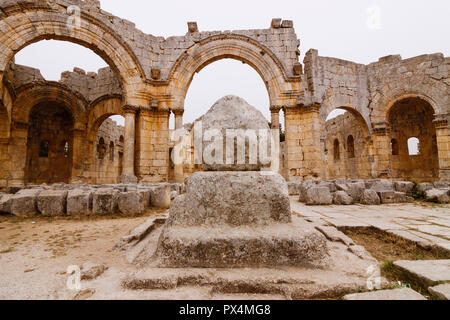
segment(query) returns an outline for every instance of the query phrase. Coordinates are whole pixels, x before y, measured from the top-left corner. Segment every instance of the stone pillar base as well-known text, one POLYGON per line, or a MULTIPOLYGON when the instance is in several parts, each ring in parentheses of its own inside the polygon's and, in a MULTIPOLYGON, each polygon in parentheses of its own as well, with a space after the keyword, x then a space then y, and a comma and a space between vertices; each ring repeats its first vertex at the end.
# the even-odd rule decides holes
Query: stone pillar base
POLYGON ((122 176, 121 174, 120 180, 122 184, 137 184, 138 182, 138 180, 136 176, 132 175, 123 174, 122 176))

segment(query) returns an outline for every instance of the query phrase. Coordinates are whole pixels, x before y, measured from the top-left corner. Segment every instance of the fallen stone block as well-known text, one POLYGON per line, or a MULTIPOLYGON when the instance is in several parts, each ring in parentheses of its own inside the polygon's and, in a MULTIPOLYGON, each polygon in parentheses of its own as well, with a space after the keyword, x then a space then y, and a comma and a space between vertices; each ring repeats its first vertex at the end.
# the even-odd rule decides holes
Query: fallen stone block
POLYGON ((435 298, 442 300, 450 300, 450 284, 444 284, 433 287, 431 287, 430 286, 429 291, 435 298))
POLYGON ((299 195, 299 190, 300 184, 296 182, 289 182, 287 183, 288 185, 289 195, 293 196, 294 195, 299 195))
POLYGON ((160 185, 162 186, 157 186, 152 188, 150 194, 150 202, 151 206, 157 208, 166 209, 170 208, 171 202, 171 191, 170 186, 166 185, 160 185))
POLYGON ((365 183, 363 182, 353 182, 347 184, 348 188, 347 194, 348 192, 349 196, 351 196, 354 202, 360 202, 360 200, 362 196, 365 189, 365 183))
POLYGON ((418 190, 424 193, 429 190, 434 189, 434 187, 432 183, 420 183, 418 186, 418 190))
POLYGON ((387 204, 406 203, 407 201, 406 194, 401 192, 389 191, 381 191, 383 192, 378 192, 382 204, 387 204))
POLYGON ((450 188, 450 183, 445 181, 438 181, 433 183, 434 188, 439 189, 446 189, 450 188))
POLYGON ((434 202, 442 204, 446 204, 450 203, 450 189, 431 189, 425 192, 425 199, 430 202, 434 202))
POLYGON ((307 190, 305 200, 307 205, 331 205, 333 202, 333 196, 329 188, 325 187, 313 187, 307 190))
POLYGON ((97 264, 89 262, 82 264, 81 271, 81 280, 93 280, 97 278, 103 274, 108 268, 106 265, 102 264, 97 264))
POLYGON ((387 180, 374 180, 372 184, 369 189, 373 190, 377 192, 385 192, 390 191, 394 192, 394 185, 391 181, 387 180))
POLYGON ((136 191, 142 195, 145 207, 146 208, 150 207, 151 203, 151 190, 149 189, 139 189, 136 191))
POLYGON ((383 290, 364 293, 360 293, 352 294, 344 296, 344 300, 387 300, 385 301, 394 300, 392 301, 399 300, 426 300, 426 298, 421 295, 417 292, 409 288, 398 288, 400 289, 387 290, 383 290))
POLYGON ((5 195, 3 195, 0 199, 0 213, 4 213, 11 214, 11 207, 12 203, 13 195, 7 194, 5 195))
POLYGON ((398 192, 402 192, 407 194, 413 191, 415 186, 416 185, 412 182, 410 182, 398 181, 394 183, 395 189, 398 192))
POLYGON ((315 228, 325 235, 325 236, 328 240, 336 242, 340 242, 348 246, 352 246, 355 245, 354 241, 342 232, 335 228, 336 227, 326 226, 316 226, 315 228))
POLYGON ((18 216, 34 215, 39 213, 37 207, 37 196, 44 190, 40 189, 22 189, 12 197, 11 214, 18 216))
POLYGON ((312 180, 309 180, 304 182, 299 185, 299 202, 306 202, 306 194, 308 190, 309 189, 317 185, 317 182, 312 180))
POLYGON ((125 193, 120 193, 118 199, 118 207, 119 211, 123 214, 141 214, 144 212, 145 208, 145 201, 144 197, 142 193, 134 192, 123 192, 125 193))
POLYGON ((52 216, 65 215, 66 211, 66 203, 67 199, 68 191, 62 190, 43 190, 37 198, 37 204, 39 212, 44 216, 52 216))
POLYGON ((353 204, 353 198, 349 196, 346 192, 342 191, 337 191, 334 195, 333 203, 337 205, 349 205, 353 204))
POLYGON ((91 190, 76 189, 68 191, 67 202, 67 215, 71 216, 74 215, 87 215, 92 209, 92 205, 93 193, 91 190))
POLYGON ((379 205, 381 204, 381 200, 377 192, 373 190, 364 190, 362 196, 360 200, 360 203, 364 205, 379 205))
POLYGON ((440 282, 450 282, 450 260, 438 260, 416 261, 408 261, 402 260, 394 262, 394 266, 400 269, 408 274, 412 278, 426 288, 440 284, 440 282))
POLYGON ((119 191, 112 189, 100 189, 94 192, 93 199, 93 210, 92 210, 94 214, 104 215, 109 214, 116 213, 118 208, 118 199, 119 191))

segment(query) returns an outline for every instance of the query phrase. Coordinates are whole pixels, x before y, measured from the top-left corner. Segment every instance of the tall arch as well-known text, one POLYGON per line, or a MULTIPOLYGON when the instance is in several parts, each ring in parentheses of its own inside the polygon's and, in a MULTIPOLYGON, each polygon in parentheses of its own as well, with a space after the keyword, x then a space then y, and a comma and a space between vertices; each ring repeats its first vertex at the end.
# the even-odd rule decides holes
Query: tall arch
POLYGON ((0 74, 2 78, 9 62, 16 53, 28 45, 46 39, 69 41, 86 47, 92 50, 106 61, 117 74, 122 81, 125 93, 132 95, 140 79, 145 79, 144 71, 133 51, 114 30, 98 19, 87 10, 81 10, 80 25, 69 30, 67 23, 69 16, 66 9, 66 5, 52 5, 45 1, 26 2, 22 3, 13 2, 2 7, 4 15, 0 21, 0 74))
POLYGON ((175 110, 183 110, 185 97, 194 75, 208 65, 216 61, 227 58, 237 60, 247 64, 256 70, 263 80, 267 88, 271 106, 277 106, 296 105, 296 101, 297 97, 291 93, 300 91, 300 83, 297 81, 290 81, 281 62, 269 49, 258 42, 246 36, 234 34, 228 34, 209 37, 191 47, 177 60, 171 70, 169 78, 169 89, 173 97, 171 108, 175 110))

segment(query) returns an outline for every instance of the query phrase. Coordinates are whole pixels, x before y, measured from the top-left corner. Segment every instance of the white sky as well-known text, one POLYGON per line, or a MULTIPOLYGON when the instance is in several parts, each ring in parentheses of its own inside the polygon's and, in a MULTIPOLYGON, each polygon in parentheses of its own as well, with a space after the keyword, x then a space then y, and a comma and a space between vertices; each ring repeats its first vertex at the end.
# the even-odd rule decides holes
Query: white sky
MULTIPOLYGON (((232 0, 222 1, 200 0, 168 0, 164 1, 120 0, 101 0, 102 9, 133 22, 144 32, 166 37, 187 34, 187 21, 197 21, 200 31, 268 28, 273 17, 294 20, 294 26, 301 43, 301 63, 307 50, 314 48, 319 50, 319 54, 367 64, 376 61, 380 57, 392 54, 401 54, 403 58, 429 53, 443 52, 445 56, 450 56, 450 1, 442 0, 316 0, 312 1, 296 0, 232 0), (373 7, 379 8, 380 20, 376 19, 376 11, 373 7)), ((227 94, 237 94, 262 111, 266 117, 270 118, 268 97, 266 89, 258 74, 250 67, 239 62, 230 60, 222 60, 209 65, 196 76, 186 97, 184 123, 191 122, 206 112, 216 100, 227 94)), ((72 69, 77 66, 89 71, 95 71, 106 65, 104 61, 89 50, 73 44, 56 41, 42 41, 24 49, 15 56, 17 63, 39 68, 47 80, 59 80, 61 72, 72 69)))

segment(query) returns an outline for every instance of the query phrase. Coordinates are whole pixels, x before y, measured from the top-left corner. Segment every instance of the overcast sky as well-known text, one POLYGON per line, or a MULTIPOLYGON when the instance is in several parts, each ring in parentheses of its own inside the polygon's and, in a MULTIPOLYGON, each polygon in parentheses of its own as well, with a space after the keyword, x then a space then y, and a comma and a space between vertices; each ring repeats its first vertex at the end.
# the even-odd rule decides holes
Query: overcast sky
MULTIPOLYGON (((273 17, 293 20, 295 29, 301 42, 301 63, 305 53, 311 48, 319 49, 319 55, 334 57, 366 64, 375 61, 380 57, 392 54, 401 54, 404 59, 422 54, 441 52, 446 56, 450 56, 450 0, 316 0, 312 1, 294 0, 230 0, 224 1, 202 0, 167 0, 163 1, 121 0, 101 0, 102 9, 134 22, 138 28, 147 33, 165 37, 187 34, 187 21, 197 21, 200 31, 251 29, 268 28, 273 17)), ((268 94, 263 82, 257 73, 249 66, 233 60, 222 60, 212 64, 197 74, 188 92, 185 105, 185 123, 191 122, 206 112, 216 100, 227 94, 239 95, 263 112, 266 117, 270 119, 268 94)), ((39 68, 47 80, 59 80, 61 72, 72 69, 77 66, 89 71, 94 71, 106 65, 104 61, 89 50, 70 43, 55 41, 42 41, 25 48, 15 56, 17 63, 39 68)))

